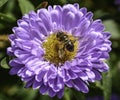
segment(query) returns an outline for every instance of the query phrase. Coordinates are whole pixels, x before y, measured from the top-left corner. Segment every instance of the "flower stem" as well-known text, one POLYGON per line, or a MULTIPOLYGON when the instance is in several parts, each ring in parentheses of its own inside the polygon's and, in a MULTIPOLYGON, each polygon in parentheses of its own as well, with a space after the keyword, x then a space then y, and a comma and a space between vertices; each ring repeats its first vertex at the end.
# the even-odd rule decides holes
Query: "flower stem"
POLYGON ((110 100, 111 94, 111 88, 112 84, 111 75, 111 71, 108 72, 103 74, 103 88, 104 100, 110 100))

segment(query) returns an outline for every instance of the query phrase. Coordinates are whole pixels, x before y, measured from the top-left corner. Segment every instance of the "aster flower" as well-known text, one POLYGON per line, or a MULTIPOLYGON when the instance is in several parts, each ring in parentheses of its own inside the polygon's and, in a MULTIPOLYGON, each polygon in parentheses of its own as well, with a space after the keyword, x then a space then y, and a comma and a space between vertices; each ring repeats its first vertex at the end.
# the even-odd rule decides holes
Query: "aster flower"
POLYGON ((119 6, 118 7, 119 12, 120 10, 120 0, 115 0, 115 5, 119 6))
POLYGON ((116 5, 120 5, 120 0, 115 0, 115 3, 116 5))
POLYGON ((100 19, 93 21, 93 16, 92 12, 87 12, 87 8, 79 8, 79 4, 67 4, 62 7, 58 5, 53 6, 48 6, 48 9, 40 9, 36 12, 32 11, 28 14, 24 15, 22 18, 17 21, 18 26, 13 28, 14 35, 12 33, 9 37, 11 43, 11 47, 9 47, 7 51, 9 56, 11 56, 14 58, 9 63, 11 67, 10 74, 14 75, 16 74, 21 77, 22 81, 26 82, 26 87, 32 86, 33 89, 39 89, 41 94, 47 94, 53 98, 56 94, 60 98, 63 96, 65 87, 73 88, 86 94, 89 90, 88 88, 89 82, 94 82, 101 79, 101 72, 108 71, 109 68, 107 64, 103 61, 110 57, 109 56, 111 42, 109 40, 110 36, 110 32, 104 32, 105 28, 100 19), (58 33, 62 33, 61 38, 59 36, 57 37, 58 33), (65 34, 66 37, 62 38, 65 34), (66 45, 69 44, 69 46, 66 45))

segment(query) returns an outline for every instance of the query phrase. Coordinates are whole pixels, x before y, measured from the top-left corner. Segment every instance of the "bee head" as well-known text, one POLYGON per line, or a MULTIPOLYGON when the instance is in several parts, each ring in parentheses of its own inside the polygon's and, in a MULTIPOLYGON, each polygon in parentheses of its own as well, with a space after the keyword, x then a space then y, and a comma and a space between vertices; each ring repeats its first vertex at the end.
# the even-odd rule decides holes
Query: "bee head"
POLYGON ((58 34, 56 36, 57 38, 61 37, 62 33, 63 35, 64 33, 60 31, 56 33, 58 34))

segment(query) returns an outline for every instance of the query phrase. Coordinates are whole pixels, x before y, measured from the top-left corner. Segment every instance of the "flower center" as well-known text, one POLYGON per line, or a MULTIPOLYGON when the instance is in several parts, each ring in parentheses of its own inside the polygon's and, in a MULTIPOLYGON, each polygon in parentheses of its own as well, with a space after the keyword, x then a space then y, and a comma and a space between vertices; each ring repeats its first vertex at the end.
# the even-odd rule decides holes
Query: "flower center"
POLYGON ((78 42, 77 38, 76 38, 73 36, 67 33, 63 32, 58 32, 54 34, 52 34, 49 36, 47 38, 45 42, 43 42, 43 48, 45 49, 45 53, 44 57, 47 61, 51 61, 49 62, 56 64, 54 65, 59 65, 64 64, 65 61, 69 61, 73 59, 75 56, 77 52, 78 48, 78 42))

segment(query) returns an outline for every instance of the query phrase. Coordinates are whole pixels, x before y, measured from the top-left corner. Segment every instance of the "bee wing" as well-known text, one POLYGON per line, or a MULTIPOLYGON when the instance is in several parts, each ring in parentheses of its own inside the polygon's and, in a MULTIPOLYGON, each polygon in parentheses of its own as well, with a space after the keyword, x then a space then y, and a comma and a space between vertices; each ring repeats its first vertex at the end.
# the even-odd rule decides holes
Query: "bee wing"
POLYGON ((64 49, 62 48, 63 49, 59 49, 58 52, 59 58, 62 59, 64 57, 65 53, 64 49))

